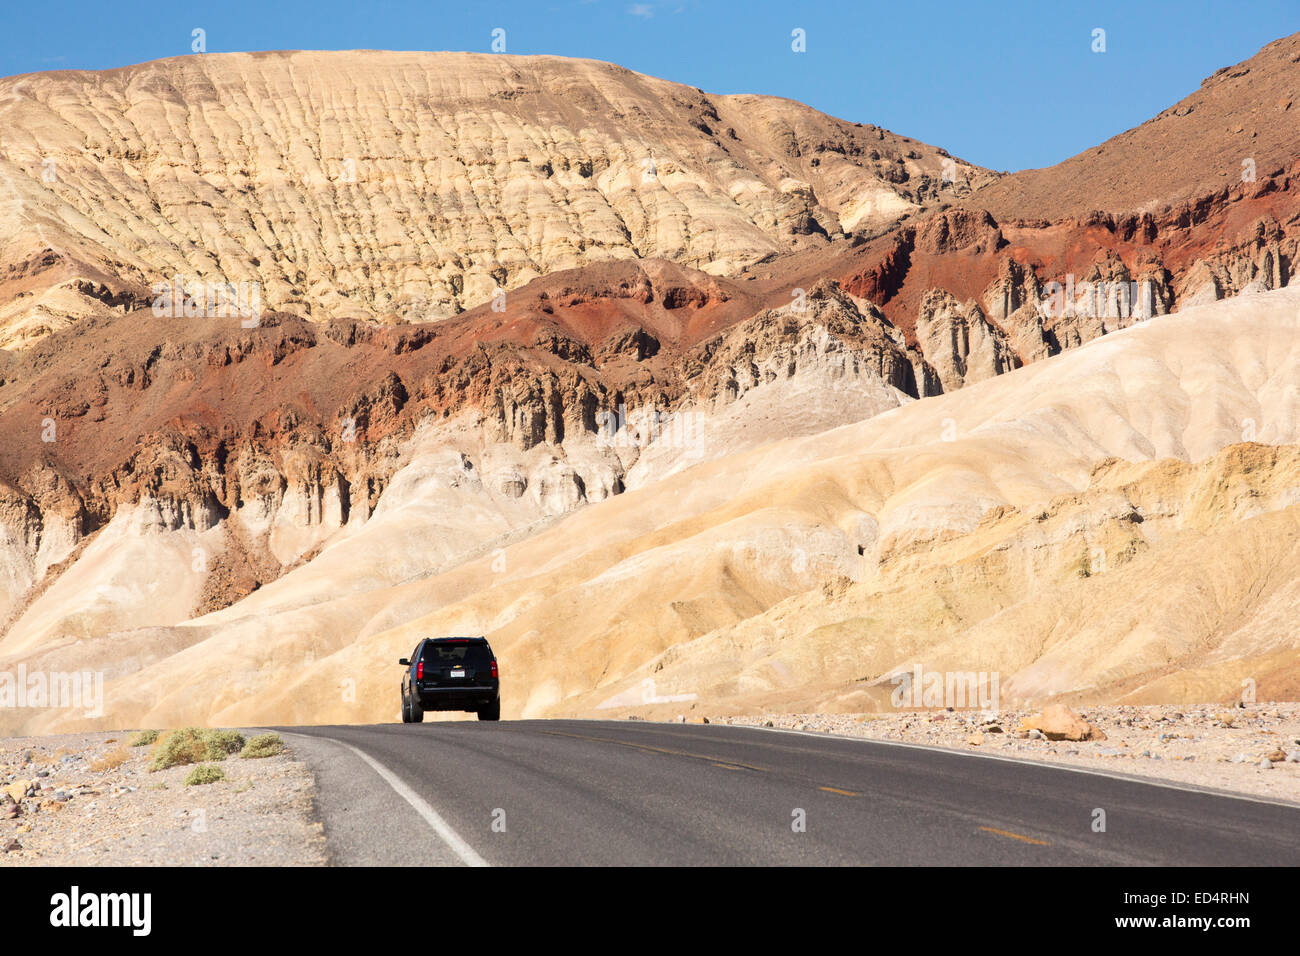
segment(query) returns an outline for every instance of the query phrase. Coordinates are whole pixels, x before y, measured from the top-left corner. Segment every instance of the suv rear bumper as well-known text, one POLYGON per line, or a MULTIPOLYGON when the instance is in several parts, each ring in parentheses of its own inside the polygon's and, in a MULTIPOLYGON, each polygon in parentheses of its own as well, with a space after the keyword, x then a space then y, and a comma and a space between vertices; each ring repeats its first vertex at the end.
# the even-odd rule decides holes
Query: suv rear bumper
POLYGON ((474 710, 491 705, 498 699, 498 686, 479 686, 433 687, 419 687, 418 692, 421 709, 432 711, 449 710, 474 710))

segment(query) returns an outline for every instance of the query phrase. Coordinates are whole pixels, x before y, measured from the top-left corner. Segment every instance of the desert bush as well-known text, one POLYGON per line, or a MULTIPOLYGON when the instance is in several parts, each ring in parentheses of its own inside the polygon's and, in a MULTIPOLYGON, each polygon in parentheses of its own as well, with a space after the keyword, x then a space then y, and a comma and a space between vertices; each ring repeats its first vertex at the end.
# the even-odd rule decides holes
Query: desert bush
POLYGON ((127 760, 130 755, 128 749, 120 746, 96 758, 89 766, 92 771, 103 771, 115 769, 127 760))
POLYGON ((282 752, 284 748, 282 738, 277 734, 272 732, 259 735, 250 739, 244 747, 240 754, 242 758, 250 759, 274 756, 282 752))
POLYGON ((149 770, 154 771, 167 769, 171 767, 200 762, 207 758, 208 746, 198 728, 188 727, 172 731, 157 742, 149 770))
POLYGON ((214 783, 225 779, 225 774, 221 768, 213 764, 200 764, 192 769, 184 779, 184 786, 204 785, 214 783))
POLYGON ((231 754, 240 752, 245 745, 245 738, 236 731, 226 730, 206 730, 202 732, 202 736, 208 747, 208 760, 221 760, 231 754))
POLYGON ((148 746, 156 743, 160 733, 156 730, 140 730, 129 739, 129 747, 137 747, 148 746))

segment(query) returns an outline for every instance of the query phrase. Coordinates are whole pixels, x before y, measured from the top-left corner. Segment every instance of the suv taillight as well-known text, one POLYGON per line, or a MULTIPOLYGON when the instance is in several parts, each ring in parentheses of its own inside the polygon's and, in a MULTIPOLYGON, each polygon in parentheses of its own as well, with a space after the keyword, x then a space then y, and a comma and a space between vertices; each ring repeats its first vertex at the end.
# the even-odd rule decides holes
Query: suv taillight
POLYGON ((422 679, 423 677, 424 662, 420 661, 417 665, 416 675, 418 680, 422 679))
POLYGON ((498 677, 498 667, 497 662, 494 658, 491 663, 491 675, 494 679, 498 677))

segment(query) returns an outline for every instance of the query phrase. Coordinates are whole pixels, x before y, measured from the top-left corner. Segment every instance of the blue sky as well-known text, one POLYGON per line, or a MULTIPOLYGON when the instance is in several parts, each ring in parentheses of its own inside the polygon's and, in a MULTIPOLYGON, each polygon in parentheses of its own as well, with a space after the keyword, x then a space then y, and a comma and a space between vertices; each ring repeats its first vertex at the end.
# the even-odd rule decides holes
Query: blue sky
POLYGON ((227 0, 217 3, 151 2, 5 2, 0 17, 0 76, 52 69, 101 69, 190 52, 192 29, 204 28, 209 52, 280 49, 404 49, 489 51, 494 28, 503 28, 509 53, 541 53, 598 58, 718 93, 753 92, 790 97, 842 118, 879 125, 948 149, 969 162, 1009 170, 1050 165, 1147 119, 1192 91, 1215 69, 1247 58, 1269 41, 1300 30, 1300 0, 1141 2, 936 2, 723 2, 719 0, 536 0, 530 3, 418 2, 227 0), (792 52, 791 32, 805 30, 806 53, 792 52), (1105 29, 1105 53, 1092 51, 1094 29, 1105 29))

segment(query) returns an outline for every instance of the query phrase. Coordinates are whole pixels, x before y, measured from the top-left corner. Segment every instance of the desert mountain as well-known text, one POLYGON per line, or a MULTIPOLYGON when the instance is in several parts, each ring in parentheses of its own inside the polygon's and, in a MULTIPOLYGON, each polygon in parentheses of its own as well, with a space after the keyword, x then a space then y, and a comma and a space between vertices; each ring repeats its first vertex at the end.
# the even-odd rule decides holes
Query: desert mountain
POLYGON ((1292 99, 1300 73, 1300 33, 1275 41, 1247 61, 1220 69, 1189 96, 1143 124, 1055 166, 981 181, 946 208, 918 213, 887 234, 842 254, 818 252, 818 271, 879 306, 943 374, 944 385, 980 379, 1063 350, 1128 325, 1137 318, 1165 314, 1183 306, 1290 283, 1300 240, 1300 145, 1292 99))
MULTIPOLYGON (((460 54, 212 54, 95 73, 50 73, 0 80, 0 464, 0 668, 97 669, 107 675, 113 723, 391 719, 388 661, 434 631, 488 632, 515 683, 507 715, 601 713, 633 707, 645 683, 727 708, 876 706, 894 667, 1002 671, 1005 691, 1021 699, 1190 700, 1232 696, 1244 675, 1278 695, 1293 694, 1298 400, 1296 259, 1298 141, 1267 126, 1259 100, 1293 80, 1300 36, 1223 72, 1158 119, 1054 168, 999 177, 909 139, 770 97, 716 96, 590 61, 460 54), (160 281, 256 287, 257 318, 152 309, 160 281), (1259 118, 1254 180, 1235 158, 1248 114, 1259 118), (1185 169, 1154 144, 1183 142, 1185 169)), ((75 715, 25 712, 14 727, 72 726, 75 715)))
POLYGON ((153 283, 178 275, 193 282, 258 283, 262 307, 318 320, 344 318, 420 321, 450 316, 545 274, 602 261, 662 257, 718 275, 860 230, 877 230, 954 192, 953 170, 974 181, 989 175, 903 136, 832 118, 791 101, 759 96, 717 96, 596 61, 461 53, 361 52, 218 54, 172 59, 102 72, 51 72, 0 80, 0 263, 0 347, 20 347, 67 322, 109 307, 148 303, 153 283))
POLYGON ((1296 162, 1297 126, 1295 92, 1300 75, 1300 37, 1294 35, 1274 41, 1249 60, 1217 70, 1191 94, 1144 123, 1047 170, 1028 170, 982 187, 978 202, 1001 219, 1045 219, 1084 218, 1096 210, 1118 216, 1147 213, 1157 216, 1185 204, 1224 194, 1243 182, 1243 171, 1253 174, 1259 184, 1284 174, 1296 162))

